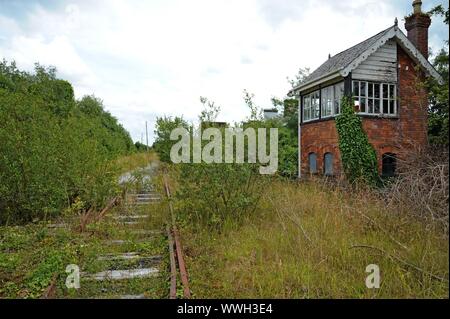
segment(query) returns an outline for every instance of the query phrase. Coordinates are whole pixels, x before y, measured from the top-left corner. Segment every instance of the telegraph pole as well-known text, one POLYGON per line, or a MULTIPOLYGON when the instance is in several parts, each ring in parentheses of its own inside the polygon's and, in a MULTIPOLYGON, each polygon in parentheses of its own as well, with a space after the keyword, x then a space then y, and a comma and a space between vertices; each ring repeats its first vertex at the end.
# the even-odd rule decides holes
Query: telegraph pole
POLYGON ((148 132, 147 121, 145 122, 146 130, 146 140, 147 152, 149 150, 148 139, 148 132))

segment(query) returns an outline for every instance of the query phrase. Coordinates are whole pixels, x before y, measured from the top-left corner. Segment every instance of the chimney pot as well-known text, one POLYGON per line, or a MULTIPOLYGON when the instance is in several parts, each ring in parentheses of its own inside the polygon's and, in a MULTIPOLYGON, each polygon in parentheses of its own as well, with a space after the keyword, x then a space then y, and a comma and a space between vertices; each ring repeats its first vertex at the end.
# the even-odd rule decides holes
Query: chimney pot
POLYGON ((414 12, 409 16, 405 18, 405 27, 407 31, 407 37, 416 47, 420 51, 424 57, 428 59, 428 30, 431 24, 431 19, 428 15, 423 13, 421 8, 422 4, 422 0, 414 0, 413 3, 414 12))
POLYGON ((420 0, 414 0, 413 2, 414 14, 421 14, 422 12, 421 5, 422 7, 422 1, 420 0))

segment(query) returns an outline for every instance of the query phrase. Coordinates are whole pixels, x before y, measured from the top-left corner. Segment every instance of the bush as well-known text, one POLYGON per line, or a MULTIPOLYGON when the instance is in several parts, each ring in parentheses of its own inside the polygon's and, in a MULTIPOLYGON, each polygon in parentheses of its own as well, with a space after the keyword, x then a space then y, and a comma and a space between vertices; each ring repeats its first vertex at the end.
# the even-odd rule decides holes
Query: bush
POLYGON ((170 135, 173 129, 182 127, 188 129, 190 129, 186 121, 181 117, 177 117, 173 118, 164 116, 165 117, 158 117, 156 123, 155 131, 154 132, 156 136, 155 141, 153 145, 154 150, 158 153, 161 161, 166 163, 170 163, 170 151, 172 147, 177 141, 170 141, 170 135))
POLYGON ((182 164, 181 169, 180 183, 177 195, 179 212, 178 216, 186 223, 207 227, 219 230, 228 221, 232 220, 238 223, 245 216, 254 212, 263 193, 265 183, 265 179, 258 174, 259 167, 253 164, 182 164))
POLYGON ((37 64, 35 74, 19 71, 14 63, 8 64, 4 60, 0 65, 0 141, 0 223, 29 221, 35 218, 43 219, 59 215, 64 208, 69 206, 77 200, 83 202, 84 209, 100 207, 116 190, 116 169, 109 163, 119 155, 126 154, 134 151, 134 146, 129 135, 111 114, 104 111, 100 100, 92 96, 85 97, 79 101, 75 100, 72 86, 67 82, 56 78, 56 70, 52 68, 45 69, 37 64))
POLYGON ((394 179, 390 181, 383 193, 389 205, 393 207, 398 211, 403 211, 422 220, 431 225, 439 225, 446 232, 448 232, 449 222, 449 166, 448 149, 442 149, 434 147, 417 152, 408 154, 407 160, 402 160, 399 164, 398 176, 394 179))
MULTIPOLYGON (((205 227, 212 229, 220 230, 227 224, 240 223, 247 216, 253 213, 257 207, 270 177, 261 176, 259 172, 260 163, 249 164, 230 163, 226 164, 186 163, 180 165, 180 184, 176 195, 178 202, 178 216, 182 221, 191 225, 205 227)), ((245 91, 245 100, 251 112, 251 116, 247 122, 236 126, 245 130, 250 127, 256 130, 260 128, 279 128, 279 173, 288 176, 295 176, 297 171, 297 138, 282 120, 274 120, 264 121, 258 114, 257 108, 252 101, 252 96, 245 91)), ((170 134, 171 130, 180 126, 189 129, 187 123, 180 118, 165 118, 158 119, 156 130, 157 139, 154 146, 164 161, 170 162, 170 150, 175 141, 170 141, 170 134)), ((220 128, 222 132, 222 145, 225 145, 225 130, 222 125, 216 125, 215 121, 220 108, 213 102, 205 98, 201 98, 204 109, 199 117, 202 128, 215 127, 220 128)), ((247 153, 248 144, 245 142, 245 162, 247 162, 247 153)), ((190 128, 191 136, 201 133, 190 128)), ((202 141, 204 146, 210 141, 202 141)), ((193 142, 191 137, 191 151, 193 142)))

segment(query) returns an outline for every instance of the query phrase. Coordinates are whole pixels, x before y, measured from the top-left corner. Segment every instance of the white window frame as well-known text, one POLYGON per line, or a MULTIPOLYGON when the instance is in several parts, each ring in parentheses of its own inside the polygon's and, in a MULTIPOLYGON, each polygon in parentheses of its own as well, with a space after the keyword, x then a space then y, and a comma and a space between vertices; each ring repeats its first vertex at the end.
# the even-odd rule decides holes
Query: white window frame
POLYGON ((340 82, 333 85, 328 86, 312 92, 306 95, 302 96, 302 122, 307 122, 339 116, 341 112, 341 100, 344 95, 344 82, 340 82), (332 96, 331 101, 331 114, 325 115, 324 108, 324 97, 323 92, 326 90, 330 90, 332 96), (320 104, 313 103, 314 100, 320 104), (340 90, 340 94, 335 94, 340 90), (316 95, 317 99, 312 99, 316 95), (336 107, 338 108, 338 112, 336 112, 336 107))
POLYGON ((344 82, 340 82, 334 85, 333 86, 333 93, 334 99, 333 112, 333 116, 337 116, 341 114, 341 105, 342 99, 345 94, 344 89, 344 82), (338 90, 341 89, 341 93, 340 96, 337 96, 336 92, 338 90), (338 106, 339 111, 337 113, 336 110, 336 106, 338 106))
POLYGON ((334 108, 335 104, 334 93, 335 90, 334 85, 332 86, 325 87, 321 89, 321 118, 326 118, 333 117, 334 115, 334 108), (328 114, 327 110, 328 111, 329 109, 330 113, 328 114), (330 93, 330 95, 327 94, 330 93))
POLYGON ((352 80, 352 94, 355 101, 355 106, 358 106, 359 111, 358 114, 378 116, 383 116, 398 117, 397 89, 397 83, 380 82, 376 82, 357 80, 352 80), (378 90, 379 97, 375 97, 375 87, 379 85, 379 92, 378 90), (365 107, 363 111, 361 111, 361 102, 363 98, 365 101, 365 107), (387 101, 387 111, 389 112, 384 112, 384 102, 387 101), (372 96, 369 96, 369 85, 372 89, 372 96), (362 92, 361 87, 362 87, 361 83, 365 84, 364 92, 362 92), (376 103, 378 104, 379 112, 375 112, 376 103), (358 93, 356 96, 355 91, 356 85, 358 85, 358 93), (387 85, 387 97, 384 96, 385 90, 384 90, 387 85), (369 112, 369 104, 372 104, 372 112, 369 112), (393 112, 390 112, 392 106, 393 108, 393 112))
POLYGON ((310 94, 303 96, 303 122, 308 122, 312 121, 317 120, 320 118, 319 110, 320 106, 320 90, 316 90, 318 91, 311 92, 310 94))
POLYGON ((344 94, 344 82, 339 82, 339 83, 325 87, 321 89, 321 119, 325 119, 338 116, 341 112, 341 101, 344 94), (327 115, 326 108, 326 104, 331 101, 331 113, 327 115), (331 98, 325 95, 328 90, 331 94, 331 98), (340 94, 335 94, 339 91, 337 90, 341 90, 340 94), (336 112, 336 107, 338 108, 338 112, 336 112))

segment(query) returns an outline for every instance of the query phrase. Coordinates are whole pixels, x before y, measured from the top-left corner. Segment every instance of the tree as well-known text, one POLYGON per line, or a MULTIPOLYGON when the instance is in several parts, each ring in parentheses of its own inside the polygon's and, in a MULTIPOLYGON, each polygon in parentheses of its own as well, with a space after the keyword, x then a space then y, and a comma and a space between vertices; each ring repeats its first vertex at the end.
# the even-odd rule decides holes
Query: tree
POLYGON ((200 96, 200 102, 202 103, 203 107, 203 109, 200 114, 199 118, 200 122, 212 122, 216 121, 221 109, 221 107, 217 105, 214 101, 209 100, 208 98, 200 96))
MULTIPOLYGON (((428 130, 430 142, 431 144, 436 145, 449 146, 449 141, 448 137, 449 131, 449 61, 448 38, 445 45, 437 55, 433 58, 433 65, 444 80, 444 85, 439 84, 435 79, 431 78, 427 84, 429 92, 429 99, 430 103, 429 112, 429 125, 428 130)), ((428 13, 430 14, 439 15, 444 17, 444 21, 448 26, 449 22, 449 8, 445 11, 442 5, 438 5, 428 13)))
POLYGON ((177 141, 170 141, 170 136, 172 131, 177 128, 184 128, 189 130, 189 126, 187 122, 181 117, 176 117, 164 116, 157 118, 154 132, 156 137, 154 142, 153 147, 158 154, 161 161, 168 163, 171 161, 170 156, 170 152, 172 147, 177 141))
POLYGON ((246 104, 250 111, 250 117, 247 119, 250 121, 259 121, 263 119, 262 110, 255 104, 254 100, 255 94, 251 93, 246 90, 243 91, 243 96, 245 104, 246 104))
POLYGON ((303 83, 310 74, 310 68, 301 68, 297 71, 299 72, 296 74, 294 79, 287 77, 288 82, 291 84, 292 88, 294 88, 303 83))

